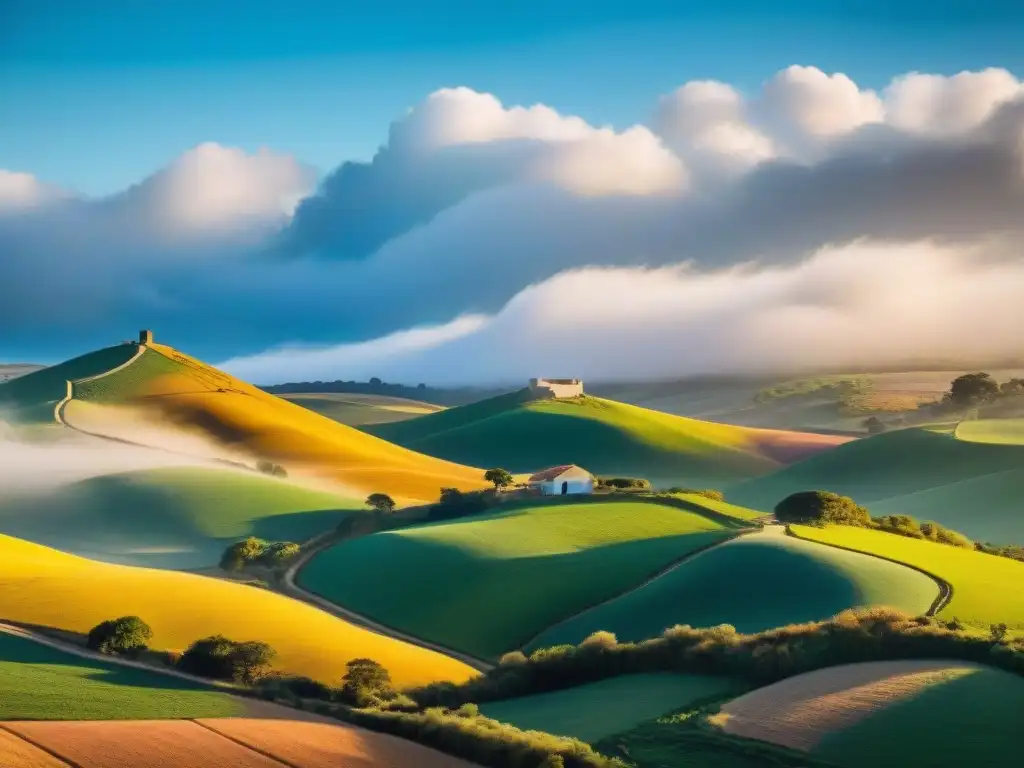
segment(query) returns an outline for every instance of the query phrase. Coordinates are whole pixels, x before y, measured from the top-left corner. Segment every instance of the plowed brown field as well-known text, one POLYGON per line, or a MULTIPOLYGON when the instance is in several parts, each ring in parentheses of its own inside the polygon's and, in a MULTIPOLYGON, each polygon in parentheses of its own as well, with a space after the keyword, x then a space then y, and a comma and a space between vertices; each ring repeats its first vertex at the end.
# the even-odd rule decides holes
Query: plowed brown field
POLYGON ((145 768, 340 768, 471 768, 470 764, 409 741, 340 724, 304 719, 264 719, 272 713, 272 708, 254 711, 254 717, 171 721, 72 721, 52 722, 32 721, 0 723, 0 764, 4 768, 145 768))
POLYGON ((805 751, 813 750, 828 734, 849 728, 879 710, 916 694, 929 686, 973 673, 980 667, 968 663, 927 660, 872 662, 838 666, 803 674, 757 690, 733 700, 723 707, 725 732, 805 751))

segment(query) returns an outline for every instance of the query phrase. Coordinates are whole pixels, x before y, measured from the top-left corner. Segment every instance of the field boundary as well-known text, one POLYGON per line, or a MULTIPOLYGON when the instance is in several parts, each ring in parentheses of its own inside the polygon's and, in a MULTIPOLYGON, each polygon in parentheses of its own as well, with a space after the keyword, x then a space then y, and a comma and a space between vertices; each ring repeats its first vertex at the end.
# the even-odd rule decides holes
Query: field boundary
POLYGON ((282 576, 280 584, 282 593, 291 598, 300 600, 355 625, 374 633, 442 654, 461 662, 484 674, 495 667, 493 663, 460 651, 423 639, 388 626, 361 614, 356 613, 299 586, 295 579, 302 567, 318 554, 336 543, 329 532, 321 535, 322 539, 317 541, 315 536, 308 549, 304 547, 300 554, 288 567, 282 576))
POLYGON ((86 767, 62 755, 50 748, 29 737, 12 730, 4 725, 0 724, 0 729, 6 733, 57 760, 70 768, 84 768, 86 767))
POLYGON ((570 616, 550 625, 534 635, 520 645, 520 648, 527 648, 540 637, 547 632, 561 625, 597 610, 614 601, 628 596, 644 588, 678 568, 705 554, 716 547, 722 546, 745 535, 759 534, 766 535, 763 528, 752 527, 748 529, 735 531, 719 540, 705 545, 680 557, 647 578, 642 582, 620 593, 585 608, 570 616))
POLYGON ((249 744, 213 728, 197 719, 194 718, 187 720, 196 726, 205 730, 246 750, 262 756, 288 768, 301 768, 303 767, 286 759, 249 744))
MULTIPOLYGON (((810 543, 817 544, 864 555, 897 564, 920 573, 932 579, 938 585, 939 593, 928 610, 924 615, 929 616, 935 616, 949 604, 953 596, 953 587, 951 583, 931 572, 919 567, 897 559, 834 543, 818 541, 812 538, 801 536, 793 530, 789 524, 785 528, 786 535, 810 543)), ((896 536, 899 535, 882 531, 888 535, 896 536)), ((941 547, 948 545, 936 544, 941 547)))

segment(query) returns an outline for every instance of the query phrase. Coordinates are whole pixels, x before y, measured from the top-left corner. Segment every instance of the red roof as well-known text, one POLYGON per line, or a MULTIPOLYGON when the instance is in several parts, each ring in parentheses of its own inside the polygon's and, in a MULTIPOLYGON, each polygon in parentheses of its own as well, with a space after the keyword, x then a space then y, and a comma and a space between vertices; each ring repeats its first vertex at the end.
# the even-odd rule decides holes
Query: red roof
POLYGON ((569 470, 574 469, 582 469, 574 465, 561 465, 546 469, 534 474, 529 477, 529 482, 542 481, 548 481, 553 480, 569 470))

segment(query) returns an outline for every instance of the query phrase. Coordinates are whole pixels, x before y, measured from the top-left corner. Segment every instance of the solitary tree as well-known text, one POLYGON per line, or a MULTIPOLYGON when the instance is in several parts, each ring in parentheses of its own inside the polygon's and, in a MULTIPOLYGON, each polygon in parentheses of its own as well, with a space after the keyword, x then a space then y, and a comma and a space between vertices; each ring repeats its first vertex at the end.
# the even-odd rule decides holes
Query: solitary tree
POLYGON ((780 522, 818 524, 833 523, 855 525, 865 525, 870 522, 870 515, 866 509, 856 504, 851 498, 826 491, 804 491, 792 494, 777 504, 774 511, 776 517, 780 522))
POLYGON ((389 514, 393 512, 396 506, 395 502, 389 495, 382 493, 374 493, 368 496, 365 503, 375 509, 378 513, 385 514, 389 514))
POLYGON ((356 706, 365 706, 369 704, 376 698, 385 698, 390 696, 393 692, 391 680, 389 673, 382 665, 372 659, 358 658, 347 662, 347 671, 343 679, 339 693, 343 701, 356 706))
POLYGON ((220 568, 227 571, 239 571, 247 565, 260 559, 268 549, 268 542, 255 537, 249 537, 226 547, 220 561, 220 568))
POLYGON ((955 406, 965 408, 976 406, 992 400, 999 393, 1000 387, 992 376, 983 372, 963 374, 953 381, 948 395, 950 400, 955 406))
POLYGON ((887 428, 884 422, 876 416, 871 416, 864 420, 863 425, 868 431, 871 434, 878 434, 886 431, 887 428))
POLYGON ((133 656, 146 649, 152 637, 152 629, 140 618, 136 616, 125 616, 112 620, 107 620, 94 627, 88 634, 87 643, 88 647, 105 654, 133 656))
POLYGON ((484 479, 493 484, 496 490, 507 487, 513 483, 513 477, 511 473, 504 469, 500 468, 493 468, 485 471, 484 479))

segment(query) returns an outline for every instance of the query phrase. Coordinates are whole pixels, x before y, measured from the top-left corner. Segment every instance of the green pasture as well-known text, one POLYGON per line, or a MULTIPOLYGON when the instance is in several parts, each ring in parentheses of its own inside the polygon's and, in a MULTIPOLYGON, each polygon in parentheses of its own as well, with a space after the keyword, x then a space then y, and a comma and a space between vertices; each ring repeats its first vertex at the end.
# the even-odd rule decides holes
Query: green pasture
POLYGON ((538 730, 591 742, 628 730, 645 721, 709 697, 722 696, 745 689, 743 684, 723 677, 661 673, 625 675, 567 689, 484 704, 481 708, 481 714, 526 730, 538 730))
POLYGON ((701 553, 643 587, 548 629, 531 643, 530 649, 568 643, 576 644, 595 631, 611 631, 622 641, 637 641, 660 635, 667 628, 680 623, 702 628, 731 623, 738 631, 752 633, 788 624, 825 619, 847 608, 874 605, 891 605, 915 614, 925 613, 939 593, 935 581, 911 569, 876 558, 822 546, 781 535, 778 528, 749 534, 701 553))
POLYGON ((54 489, 16 492, 0 490, 0 533, 107 562, 176 569, 200 568, 216 565, 227 544, 250 535, 271 540, 303 541, 335 526, 347 514, 364 508, 361 500, 344 498, 253 472, 209 467, 181 467, 136 471, 95 477, 54 489))
POLYGON ((1009 418, 1005 419, 982 419, 959 422, 955 432, 957 439, 968 442, 987 444, 995 444, 1024 446, 1024 418, 1009 418))
POLYGON ((0 720, 70 720, 165 719, 244 716, 244 707, 239 700, 227 694, 169 676, 78 657, 22 638, 0 633, 0 720))
POLYGON ((343 542, 315 556, 298 575, 302 586, 340 605, 410 634, 481 657, 491 658, 518 647, 547 626, 631 588, 676 559, 730 535, 741 524, 649 501, 594 501, 586 503, 544 504, 454 521, 383 532, 343 542))

